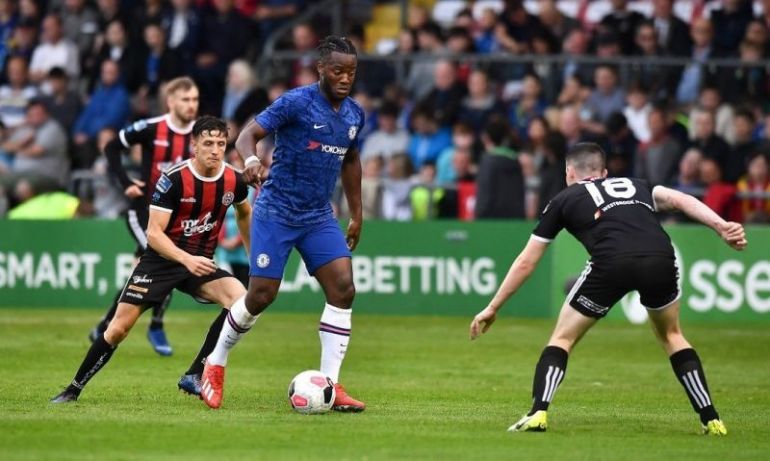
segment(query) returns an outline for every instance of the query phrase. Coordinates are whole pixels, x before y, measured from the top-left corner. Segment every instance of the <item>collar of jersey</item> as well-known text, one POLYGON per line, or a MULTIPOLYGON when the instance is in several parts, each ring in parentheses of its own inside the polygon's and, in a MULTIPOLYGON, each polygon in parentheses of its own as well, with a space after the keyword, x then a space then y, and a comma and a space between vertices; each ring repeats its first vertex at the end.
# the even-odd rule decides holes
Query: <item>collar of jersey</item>
POLYGON ((190 122, 186 127, 179 127, 173 124, 171 118, 170 113, 166 113, 165 118, 166 122, 169 128, 175 133, 185 135, 191 132, 194 122, 190 122))
POLYGON ((192 159, 185 160, 186 161, 190 170, 195 177, 200 180, 206 182, 214 182, 220 179, 226 167, 224 160, 218 173, 214 177, 210 177, 202 176, 197 172, 192 164, 192 159))

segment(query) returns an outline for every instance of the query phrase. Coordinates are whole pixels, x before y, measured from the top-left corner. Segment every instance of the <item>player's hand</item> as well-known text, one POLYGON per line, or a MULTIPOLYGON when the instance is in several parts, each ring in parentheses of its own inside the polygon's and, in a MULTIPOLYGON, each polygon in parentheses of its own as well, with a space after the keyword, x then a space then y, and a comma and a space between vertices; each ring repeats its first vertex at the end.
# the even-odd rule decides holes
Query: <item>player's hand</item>
POLYGON ((145 195, 142 189, 145 185, 145 182, 137 179, 132 179, 133 184, 129 186, 125 189, 124 194, 129 198, 133 199, 145 195))
POLYGON ((213 260, 200 256, 191 256, 183 262, 183 264, 189 272, 198 277, 213 274, 217 269, 217 267, 213 260))
POLYGON ((736 222, 726 222, 719 226, 718 230, 721 237, 728 245, 737 250, 742 251, 746 247, 748 243, 745 237, 745 231, 742 225, 736 222))
POLYGON ((496 319, 496 310, 489 306, 478 313, 474 318, 470 326, 470 339, 474 340, 482 334, 487 332, 496 319))
POLYGON ((266 168, 260 163, 256 163, 248 167, 243 170, 243 177, 247 184, 249 184, 255 187, 259 187, 266 178, 266 168))
POLYGON ((361 230, 362 225, 360 220, 351 219, 348 225, 346 236, 346 240, 349 250, 352 251, 357 247, 360 238, 361 230))

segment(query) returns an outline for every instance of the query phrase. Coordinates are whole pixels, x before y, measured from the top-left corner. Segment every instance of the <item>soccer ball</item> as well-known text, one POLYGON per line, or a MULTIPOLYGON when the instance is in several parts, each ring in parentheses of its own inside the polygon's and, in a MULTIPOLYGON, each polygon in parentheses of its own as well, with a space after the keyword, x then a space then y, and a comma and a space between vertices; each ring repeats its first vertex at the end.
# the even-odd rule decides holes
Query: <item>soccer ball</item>
POLYGON ((300 373, 292 379, 288 389, 288 396, 289 402, 293 409, 298 412, 304 414, 318 414, 330 411, 333 405, 335 398, 335 390, 331 379, 319 371, 315 370, 308 370, 300 373))

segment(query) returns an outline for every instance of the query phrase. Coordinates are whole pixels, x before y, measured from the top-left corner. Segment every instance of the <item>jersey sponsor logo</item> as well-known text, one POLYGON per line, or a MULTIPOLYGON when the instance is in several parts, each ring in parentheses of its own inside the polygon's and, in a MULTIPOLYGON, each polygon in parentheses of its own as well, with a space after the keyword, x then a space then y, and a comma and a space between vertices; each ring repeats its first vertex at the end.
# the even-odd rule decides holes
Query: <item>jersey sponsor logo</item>
POLYGON ((157 190, 162 193, 166 193, 170 188, 172 184, 170 179, 164 173, 159 179, 156 186, 157 190))
POLYGON ((324 144, 320 142, 311 140, 308 144, 306 148, 308 150, 318 150, 320 146, 321 152, 337 155, 341 157, 345 155, 349 147, 344 147, 324 144))
POLYGON ((141 293, 146 293, 150 290, 149 289, 135 285, 131 284, 128 287, 129 290, 132 290, 137 291, 141 293))
POLYGON ((181 223, 182 229, 185 236, 188 237, 198 234, 204 233, 212 230, 216 226, 217 222, 216 220, 213 222, 208 222, 211 218, 211 212, 209 212, 203 217, 202 223, 200 219, 196 219, 182 220, 181 223))
POLYGON ((326 126, 325 124, 318 124, 314 123, 313 126, 314 129, 320 129, 326 126))
POLYGON ((602 306, 594 302, 587 298, 583 295, 578 297, 577 302, 581 305, 588 310, 596 313, 600 315, 606 314, 609 309, 609 307, 602 306))
POLYGON ((258 267, 263 268, 267 267, 270 263, 270 258, 267 254, 263 253, 262 253, 257 256, 256 261, 258 267))
POLYGON ((180 198, 180 202, 187 203, 196 203, 196 201, 197 201, 195 197, 185 197, 181 199, 180 198))
POLYGON ((352 126, 349 128, 348 135, 350 140, 354 140, 357 133, 357 128, 356 126, 352 126))
POLYGON ((127 296, 139 299, 143 299, 143 295, 137 293, 129 292, 131 291, 126 291, 125 294, 127 296))
POLYGON ((149 279, 146 275, 136 275, 132 277, 132 280, 134 284, 141 284, 143 283, 148 284, 152 283, 153 279, 149 279))
POLYGON ((234 194, 232 191, 228 191, 223 195, 222 200, 222 205, 227 206, 233 203, 234 199, 234 194))

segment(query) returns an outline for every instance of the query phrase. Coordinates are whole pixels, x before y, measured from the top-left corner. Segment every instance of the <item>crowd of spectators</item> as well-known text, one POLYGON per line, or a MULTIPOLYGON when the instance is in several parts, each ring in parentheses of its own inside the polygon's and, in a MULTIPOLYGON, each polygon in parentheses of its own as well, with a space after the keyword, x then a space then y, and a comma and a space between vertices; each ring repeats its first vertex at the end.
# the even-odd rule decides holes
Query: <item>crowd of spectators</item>
MULTIPOLYGON (((626 0, 611 0, 608 12, 596 21, 581 13, 566 15, 557 1, 435 2, 430 7, 410 6, 407 24, 389 46, 365 40, 364 25, 351 25, 346 32, 362 53, 390 53, 389 60, 361 59, 354 94, 368 116, 361 136, 365 217, 399 220, 442 218, 533 218, 564 185, 563 154, 578 141, 596 141, 607 151, 609 175, 635 176, 695 194, 726 218, 765 223, 770 216, 770 76, 764 63, 770 54, 770 1, 726 0, 708 2, 712 8, 693 9, 690 18, 677 17, 673 0, 653 0, 645 11, 632 10, 626 0), (736 66, 715 66, 712 58, 734 58, 736 66), (407 71, 399 82, 396 60, 402 58, 407 71), (450 2, 455 9, 450 19, 438 13, 450 2), (682 58, 682 65, 670 65, 657 57, 682 58), (560 61, 538 60, 537 55, 562 55, 560 61), (532 57, 519 60, 494 59, 501 56, 532 57), (491 59, 466 59, 486 53, 491 59)), ((234 135, 247 120, 289 88, 317 81, 313 51, 329 24, 301 23, 293 27, 287 46, 299 54, 265 82, 256 81, 254 65, 268 36, 310 3, 299 0, 0 0, 0 212, 46 191, 65 189, 88 204, 79 213, 110 217, 120 212, 120 193, 106 176, 102 148, 127 122, 165 112, 159 103, 164 81, 185 74, 193 77, 201 89, 201 112, 226 117, 234 135), (78 172, 89 172, 101 179, 77 188, 78 172)))

